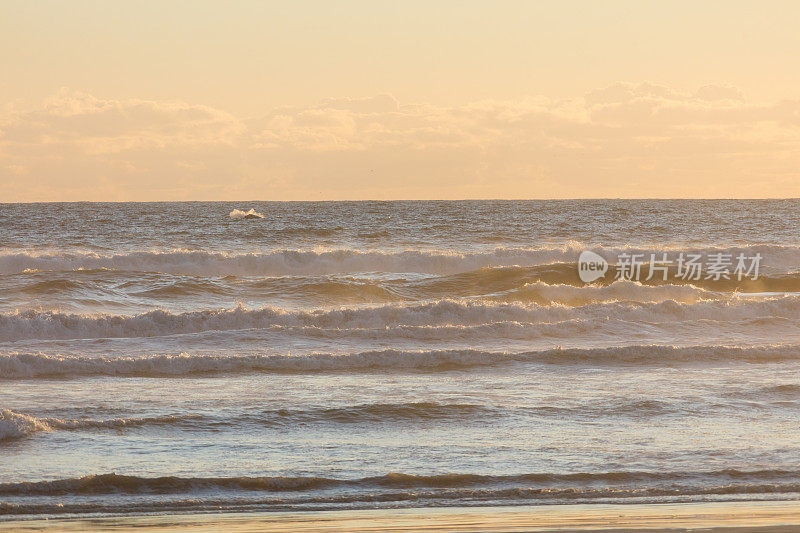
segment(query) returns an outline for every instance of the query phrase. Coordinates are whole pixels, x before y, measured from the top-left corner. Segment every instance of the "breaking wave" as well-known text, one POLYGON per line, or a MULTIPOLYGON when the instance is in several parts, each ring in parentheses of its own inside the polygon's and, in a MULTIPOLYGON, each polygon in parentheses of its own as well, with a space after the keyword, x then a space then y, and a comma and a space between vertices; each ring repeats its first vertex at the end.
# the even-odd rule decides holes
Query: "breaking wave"
MULTIPOLYGON (((10 274, 33 270, 68 270, 105 268, 119 270, 156 272, 205 276, 234 275, 316 275, 351 272, 409 272, 435 274, 454 274, 489 267, 516 266, 525 267, 558 263, 575 265, 583 246, 576 243, 559 247, 545 248, 498 248, 489 251, 462 253, 439 250, 363 251, 348 249, 321 251, 278 250, 264 253, 233 254, 218 252, 180 250, 168 251, 139 251, 109 255, 94 253, 59 253, 53 254, 7 253, 0 256, 0 274, 10 274)), ((800 265, 800 247, 763 245, 737 248, 708 248, 678 251, 705 253, 762 254, 764 267, 785 272, 796 271, 800 265)), ((612 261, 621 253, 637 253, 646 254, 663 251, 627 248, 608 248, 594 247, 594 251, 612 261)))
POLYGON ((97 429, 101 428, 114 429, 129 427, 138 427, 146 425, 162 425, 199 417, 194 415, 128 418, 116 418, 103 420, 81 419, 62 419, 49 417, 39 418, 19 413, 3 408, 0 412, 0 440, 23 437, 40 432, 57 430, 97 429))
MULTIPOLYGON (((148 337, 216 331, 227 331, 276 327, 311 327, 339 329, 364 328, 382 329, 400 326, 446 326, 459 325, 474 326, 502 322, 535 323, 548 324, 579 319, 616 319, 636 321, 721 320, 751 320, 758 317, 774 319, 796 319, 800 314, 800 297, 787 296, 767 299, 739 298, 681 303, 671 299, 658 302, 601 302, 575 307, 560 305, 545 306, 537 304, 445 300, 427 303, 308 311, 292 311, 270 307, 250 310, 240 306, 232 309, 196 311, 175 314, 161 309, 137 315, 87 315, 33 310, 0 314, 0 341, 16 341, 28 339, 83 339, 148 337)), ((622 293, 632 287, 621 287, 622 293)))
POLYGON ((588 286, 580 287, 569 285, 550 285, 539 281, 527 284, 520 288, 508 291, 492 296, 492 299, 503 301, 524 301, 538 303, 543 305, 556 304, 562 304, 576 306, 602 302, 625 301, 646 303, 651 302, 658 302, 670 300, 682 303, 692 303, 704 300, 724 298, 720 294, 690 285, 674 285, 670 284, 650 286, 636 282, 624 280, 615 282, 605 286, 588 286))
POLYGON ((263 219, 264 216, 252 209, 246 212, 238 209, 234 209, 234 210, 230 212, 230 218, 236 220, 251 218, 252 219, 263 219))
POLYGON ((157 305, 166 303, 187 302, 189 298, 203 298, 206 306, 222 297, 228 300, 249 299, 264 301, 291 301, 306 305, 320 304, 324 305, 428 301, 444 298, 485 298, 493 301, 538 303, 543 305, 562 304, 575 306, 606 301, 654 302, 668 300, 689 303, 711 299, 721 299, 730 295, 689 284, 648 285, 630 281, 616 281, 607 285, 576 286, 570 283, 546 283, 537 279, 538 272, 512 267, 476 271, 459 275, 428 278, 420 280, 398 279, 381 280, 362 276, 298 276, 255 278, 201 278, 153 273, 137 273, 120 280, 122 273, 107 270, 83 271, 80 279, 66 280, 61 272, 58 278, 42 280, 43 273, 32 275, 33 279, 20 276, 3 284, 8 300, 28 299, 32 296, 62 302, 84 301, 118 303, 146 302, 157 305))
POLYGON ((581 349, 557 349, 521 352, 494 352, 470 349, 456 350, 406 351, 392 349, 339 355, 322 353, 301 356, 283 355, 253 355, 231 356, 199 355, 157 355, 134 357, 68 357, 40 354, 13 353, 0 355, 0 379, 23 379, 47 377, 126 376, 149 377, 176 377, 203 374, 225 374, 255 372, 278 373, 317 373, 351 371, 373 372, 388 371, 435 372, 519 363, 619 365, 657 365, 666 366, 693 363, 726 362, 737 361, 752 363, 763 363, 800 360, 800 345, 777 345, 754 347, 710 346, 679 347, 659 345, 637 345, 618 347, 581 349))

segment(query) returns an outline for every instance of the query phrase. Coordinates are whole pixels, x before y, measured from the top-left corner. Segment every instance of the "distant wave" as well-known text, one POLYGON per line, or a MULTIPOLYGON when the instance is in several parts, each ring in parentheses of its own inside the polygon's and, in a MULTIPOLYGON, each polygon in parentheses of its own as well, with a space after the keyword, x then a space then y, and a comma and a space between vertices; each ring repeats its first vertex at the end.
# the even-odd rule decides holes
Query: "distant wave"
MULTIPOLYGON (((647 303, 631 302, 603 302, 574 307, 499 302, 443 300, 429 303, 307 311, 290 311, 269 307, 252 310, 241 307, 223 310, 195 311, 177 314, 159 310, 133 316, 119 315, 87 315, 52 312, 28 311, 0 314, 0 341, 15 341, 27 339, 75 339, 147 337, 215 331, 225 331, 280 326, 287 327, 358 328, 383 328, 399 326, 427 326, 478 325, 501 322, 538 323, 552 323, 577 319, 602 319, 615 318, 635 321, 686 320, 750 320, 762 317, 796 319, 800 314, 800 297, 787 296, 779 298, 761 299, 737 298, 721 301, 710 300, 693 303, 681 303, 671 300, 647 303)), ((629 291, 633 287, 621 287, 620 292, 629 291)), ((661 288, 647 288, 657 292, 661 288)))
POLYGON ((148 271, 181 274, 213 276, 218 275, 316 275, 351 272, 393 272, 452 273, 492 266, 515 265, 530 265, 553 262, 568 253, 577 257, 577 252, 563 249, 498 249, 491 252, 466 254, 409 250, 401 252, 370 252, 343 249, 322 252, 284 250, 265 253, 229 254, 199 251, 135 252, 112 255, 66 253, 34 255, 25 253, 0 255, 0 273, 8 274, 30 270, 66 270, 108 268, 119 270, 148 271))
POLYGON ((351 371, 419 371, 434 372, 517 363, 619 365, 660 365, 665 366, 694 363, 742 361, 752 363, 764 363, 780 361, 792 361, 800 359, 800 345, 778 345, 754 347, 710 346, 680 347, 657 345, 637 345, 631 346, 587 349, 558 349, 522 352, 494 352, 467 349, 457 350, 405 351, 391 349, 338 355, 333 354, 241 356, 183 355, 158 355, 135 357, 70 357, 16 353, 0 355, 0 379, 24 379, 44 377, 129 376, 177 377, 201 374, 222 374, 252 372, 283 373, 317 373, 351 371))
MULTIPOLYGON (((351 272, 408 272, 438 274, 452 274, 499 266, 531 266, 558 263, 575 263, 583 247, 576 243, 564 246, 548 248, 499 248, 484 252, 460 253, 441 250, 411 250, 392 252, 343 249, 324 251, 279 250, 262 253, 231 254, 217 252, 180 250, 170 251, 140 251, 108 255, 92 253, 65 253, 49 254, 7 253, 0 256, 0 274, 18 273, 27 270, 70 270, 106 268, 120 270, 157 272, 206 276, 233 275, 316 275, 351 272)), ((719 252, 751 255, 761 252, 763 266, 788 272, 797 270, 800 265, 800 247, 762 245, 750 247, 730 248, 708 248, 679 251, 709 253, 719 252)), ((629 248, 608 248, 594 247, 595 251, 613 261, 621 253, 651 253, 661 251, 629 248)))
POLYGON ((246 212, 238 209, 234 209, 234 210, 230 212, 230 218, 237 220, 249 218, 258 219, 263 219, 264 216, 252 209, 246 212))
POLYGON ((134 418, 116 418, 103 420, 81 419, 62 419, 49 417, 39 418, 19 413, 6 409, 0 409, 0 440, 23 437, 34 433, 55 430, 69 430, 99 428, 113 428, 136 427, 147 425, 162 425, 197 417, 193 415, 134 418))
POLYGON ((574 250, 560 249, 498 249, 493 251, 467 254, 411 250, 399 252, 361 251, 345 249, 318 252, 283 250, 265 253, 229 254, 200 251, 140 252, 111 255, 66 253, 37 255, 24 253, 0 255, 0 273, 7 274, 33 270, 66 270, 106 268, 119 270, 146 271, 206 276, 225 275, 317 275, 354 272, 387 272, 454 273, 492 266, 515 265, 532 265, 551 262, 563 258, 566 253, 578 257, 574 250))

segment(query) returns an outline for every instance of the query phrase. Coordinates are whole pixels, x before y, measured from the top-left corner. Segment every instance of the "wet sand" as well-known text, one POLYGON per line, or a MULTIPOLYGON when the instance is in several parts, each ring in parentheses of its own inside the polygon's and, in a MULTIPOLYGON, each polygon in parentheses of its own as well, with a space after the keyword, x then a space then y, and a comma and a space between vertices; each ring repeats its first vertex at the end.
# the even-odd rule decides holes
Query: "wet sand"
POLYGON ((275 532, 412 532, 448 532, 598 531, 608 532, 657 531, 767 532, 776 533, 800 531, 800 501, 785 502, 729 502, 723 503, 564 505, 500 507, 476 507, 342 511, 206 514, 158 515, 125 517, 80 518, 0 522, 0 529, 7 531, 186 531, 275 532))

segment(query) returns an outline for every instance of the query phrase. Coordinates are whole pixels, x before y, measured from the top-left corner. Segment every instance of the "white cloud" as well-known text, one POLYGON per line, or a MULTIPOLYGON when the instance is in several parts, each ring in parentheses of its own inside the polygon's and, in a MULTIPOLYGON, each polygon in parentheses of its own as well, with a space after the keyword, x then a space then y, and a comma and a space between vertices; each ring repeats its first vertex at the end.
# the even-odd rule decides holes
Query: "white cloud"
POLYGON ((37 110, 23 112, 6 111, 0 118, 0 178, 4 200, 109 199, 205 199, 238 198, 286 199, 633 196, 800 196, 800 100, 750 105, 734 87, 706 86, 688 94, 655 84, 617 84, 566 102, 534 97, 523 101, 486 101, 451 107, 401 103, 388 94, 359 99, 328 99, 311 106, 277 108, 255 120, 242 120, 218 109, 178 102, 103 99, 65 90, 44 102, 37 110))

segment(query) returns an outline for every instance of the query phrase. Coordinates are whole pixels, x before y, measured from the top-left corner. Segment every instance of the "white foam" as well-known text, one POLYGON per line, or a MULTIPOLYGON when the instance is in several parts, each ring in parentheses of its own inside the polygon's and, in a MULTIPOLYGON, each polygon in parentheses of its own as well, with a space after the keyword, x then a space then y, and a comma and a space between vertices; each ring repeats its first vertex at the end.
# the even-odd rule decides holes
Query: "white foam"
POLYGON ((246 212, 238 209, 234 209, 230 214, 230 218, 238 220, 243 219, 247 217, 254 218, 264 218, 264 216, 252 209, 246 212))
POLYGON ((116 418, 103 420, 85 419, 62 419, 51 417, 38 418, 6 409, 1 409, 0 414, 0 440, 12 438, 18 438, 39 432, 55 430, 73 430, 93 428, 122 428, 132 426, 140 426, 148 424, 167 424, 189 419, 198 418, 198 415, 148 417, 138 418, 116 418))
POLYGON ((6 439, 23 437, 41 431, 49 431, 50 427, 45 423, 37 418, 14 412, 3 408, 0 412, 0 441, 6 439))
POLYGON ((551 285, 540 281, 529 283, 520 288, 502 294, 500 298, 517 299, 545 303, 558 303, 570 305, 583 305, 592 303, 622 301, 640 302, 644 303, 665 301, 670 300, 682 303, 693 303, 705 300, 717 300, 729 296, 690 285, 644 285, 638 282, 626 280, 620 280, 605 286, 579 286, 560 284, 551 285))

